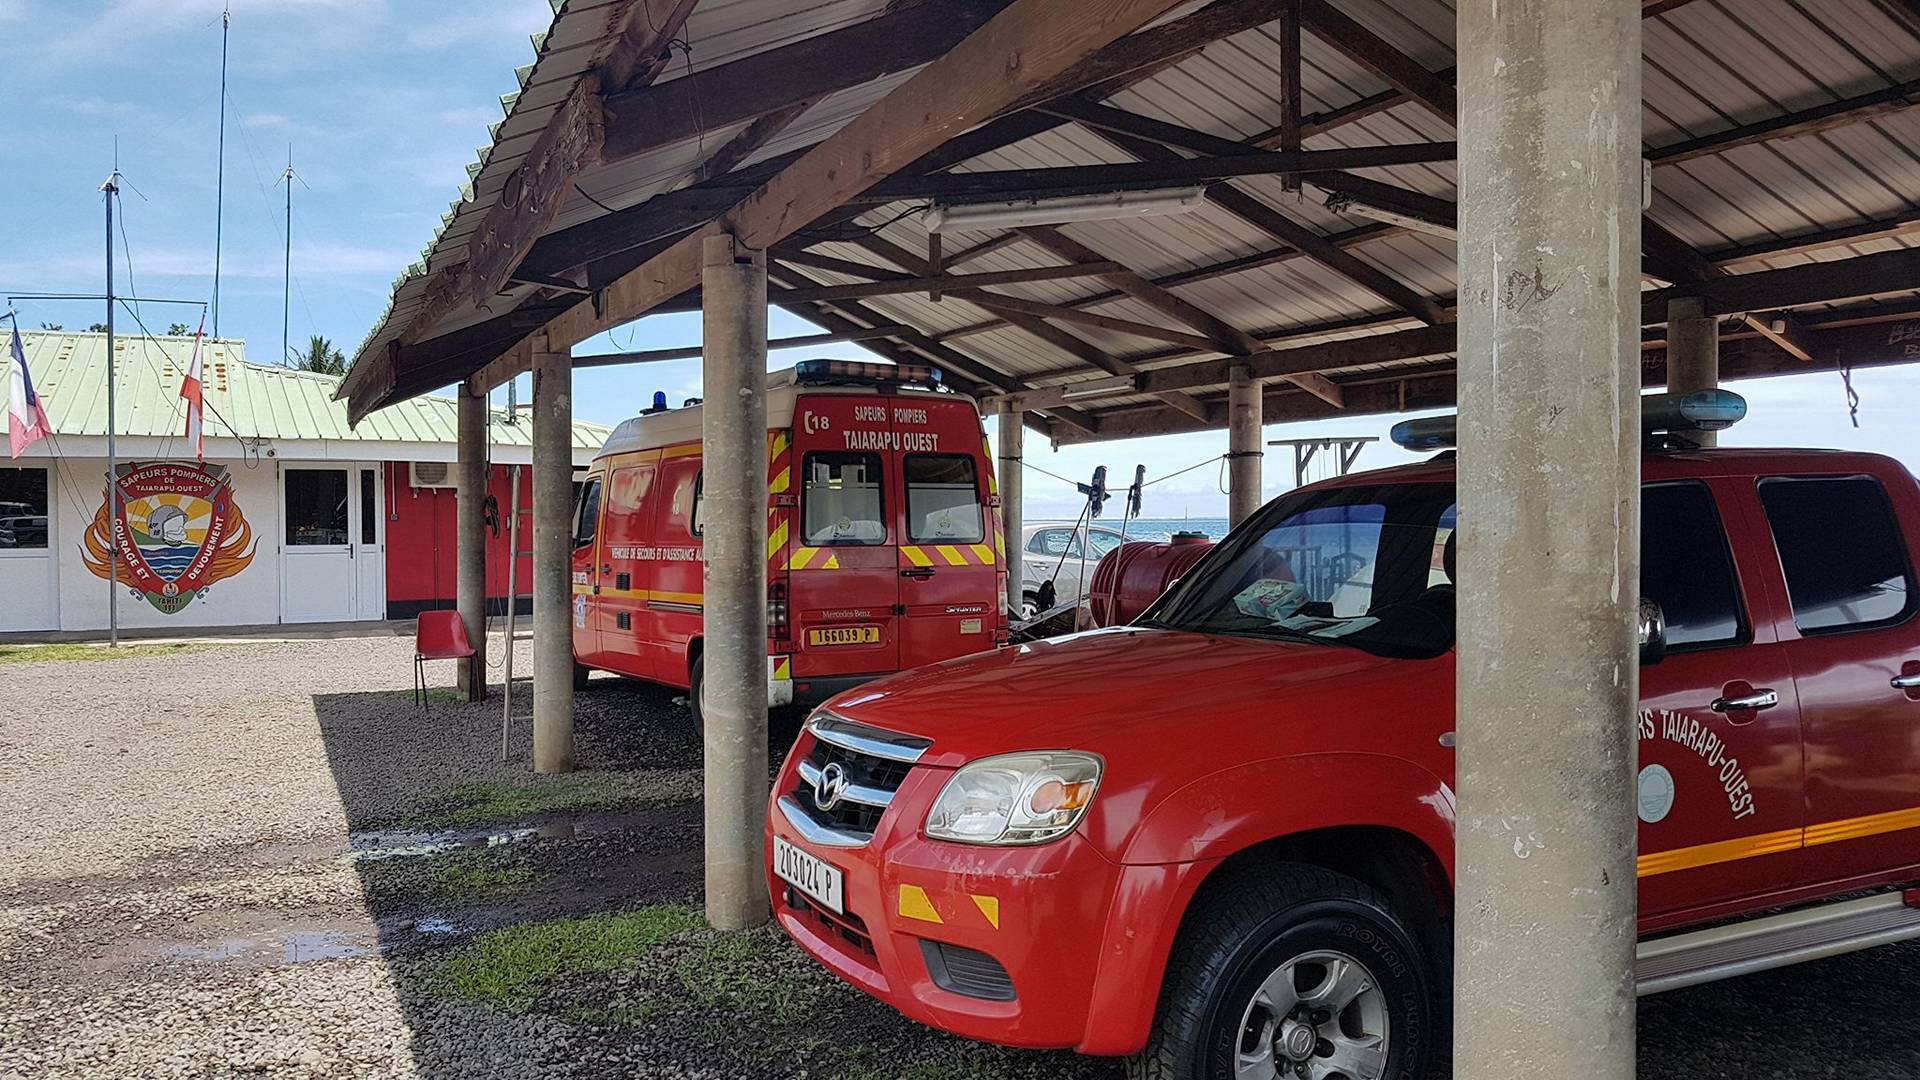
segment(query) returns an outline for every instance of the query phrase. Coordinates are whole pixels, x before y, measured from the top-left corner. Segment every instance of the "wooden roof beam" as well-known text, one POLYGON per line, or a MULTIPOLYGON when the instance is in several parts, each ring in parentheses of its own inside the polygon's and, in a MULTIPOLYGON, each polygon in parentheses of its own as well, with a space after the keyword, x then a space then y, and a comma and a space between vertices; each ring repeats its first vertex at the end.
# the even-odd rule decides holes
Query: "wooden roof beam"
POLYGON ((1656 165, 1674 164, 1764 142, 1799 138, 1870 120, 1920 104, 1920 78, 1872 92, 1663 146, 1646 152, 1645 157, 1656 165))
POLYGON ((953 293, 990 286, 1091 277, 1110 278, 1124 271, 1124 267, 1113 261, 1090 261, 1066 266, 1032 268, 971 274, 909 276, 844 285, 808 286, 796 290, 795 301, 850 299, 923 292, 935 287, 943 293, 953 293))
POLYGON ((1441 119, 1454 124, 1456 115, 1455 87, 1323 0, 1301 0, 1300 18, 1305 29, 1441 119))

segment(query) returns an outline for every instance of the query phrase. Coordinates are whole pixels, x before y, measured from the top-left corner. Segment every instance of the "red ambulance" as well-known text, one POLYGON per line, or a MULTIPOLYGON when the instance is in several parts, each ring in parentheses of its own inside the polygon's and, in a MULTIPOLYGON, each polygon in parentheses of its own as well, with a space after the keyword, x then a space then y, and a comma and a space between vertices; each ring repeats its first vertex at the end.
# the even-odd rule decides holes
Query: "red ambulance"
MULTIPOLYGON (((1005 558, 997 492, 977 405, 969 397, 943 390, 930 367, 814 359, 768 377, 768 702, 775 706, 817 701, 878 676, 995 647, 1007 639, 1005 558)), ((701 500, 702 408, 694 401, 679 410, 657 407, 616 427, 583 479, 573 520, 572 632, 576 684, 595 669, 688 690, 696 718, 700 716, 703 581, 701 500)))

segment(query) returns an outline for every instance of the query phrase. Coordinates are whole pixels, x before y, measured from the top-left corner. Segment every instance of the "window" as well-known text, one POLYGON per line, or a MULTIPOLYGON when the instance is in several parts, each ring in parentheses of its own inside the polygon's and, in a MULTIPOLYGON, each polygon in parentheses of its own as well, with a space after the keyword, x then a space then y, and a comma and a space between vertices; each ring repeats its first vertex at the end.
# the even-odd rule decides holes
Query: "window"
POLYGON ((370 547, 377 545, 378 514, 377 507, 377 482, 375 470, 360 470, 360 493, 361 513, 360 524, 362 545, 370 547))
POLYGON ((48 547, 49 473, 46 468, 0 468, 0 550, 43 549, 48 547))
POLYGON ((881 545, 888 541, 881 494, 881 461, 877 454, 839 452, 810 452, 805 456, 803 502, 803 539, 807 545, 881 545))
POLYGON ((1426 484, 1329 489, 1277 500, 1213 554, 1157 607, 1150 622, 1179 629, 1351 646, 1384 656, 1431 657, 1444 653, 1453 644, 1454 589, 1443 565, 1436 579, 1434 562, 1443 553, 1455 514, 1451 485, 1426 484))
POLYGON ((981 502, 978 492, 974 459, 965 455, 907 455, 904 464, 907 506, 907 530, 910 541, 978 543, 985 539, 981 502))
POLYGON ((690 523, 690 531, 694 537, 703 537, 703 470, 696 473, 693 488, 693 496, 690 523))
POLYGON ((1666 640, 1670 649, 1739 642, 1745 638, 1737 581, 1725 534, 1710 491, 1700 483, 1649 484, 1642 492, 1640 595, 1659 604, 1666 620, 1666 640))
MULTIPOLYGON (((1078 526, 1072 528, 1050 528, 1036 532, 1027 547, 1031 553, 1054 558, 1064 557, 1076 560, 1081 556, 1080 532, 1078 526)), ((1090 549, 1089 559, 1098 560, 1121 544, 1120 534, 1101 530, 1093 530, 1088 533, 1090 549)))
POLYGON ((601 484, 600 478, 596 477, 585 481, 578 499, 573 532, 575 548, 592 545, 597 533, 601 484))
POLYGON ((286 541, 287 546, 344 546, 350 542, 348 492, 348 472, 344 469, 290 469, 285 474, 286 541))
POLYGON ((1769 478, 1761 481, 1758 490, 1783 568, 1796 626, 1804 633, 1832 632, 1883 625, 1903 619, 1913 608, 1912 574, 1893 510, 1878 482, 1868 476, 1823 478, 1769 478))

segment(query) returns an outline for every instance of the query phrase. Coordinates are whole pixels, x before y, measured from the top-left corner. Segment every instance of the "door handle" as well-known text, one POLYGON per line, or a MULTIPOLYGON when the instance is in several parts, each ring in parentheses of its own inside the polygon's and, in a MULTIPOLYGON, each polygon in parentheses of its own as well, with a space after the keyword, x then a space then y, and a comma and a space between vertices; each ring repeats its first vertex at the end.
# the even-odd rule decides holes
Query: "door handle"
POLYGON ((1779 695, 1775 690, 1768 688, 1758 688, 1747 694, 1731 697, 1718 697, 1710 703, 1710 710, 1723 713, 1750 710, 1762 710, 1774 707, 1779 704, 1779 695))
POLYGON ((613 572, 610 564, 603 565, 599 568, 599 572, 604 574, 613 572))
POLYGON ((1890 681, 1891 688, 1906 690, 1920 689, 1920 671, 1893 677, 1890 681))
POLYGON ((935 575, 935 570, 930 567, 921 567, 919 568, 904 569, 900 571, 900 576, 904 578, 911 578, 919 580, 927 580, 935 575))

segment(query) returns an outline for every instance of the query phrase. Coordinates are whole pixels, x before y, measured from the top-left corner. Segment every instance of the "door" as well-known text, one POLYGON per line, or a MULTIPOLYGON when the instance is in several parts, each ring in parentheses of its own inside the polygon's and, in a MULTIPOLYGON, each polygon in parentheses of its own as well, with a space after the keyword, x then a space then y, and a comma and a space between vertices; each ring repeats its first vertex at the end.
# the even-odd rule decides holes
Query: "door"
POLYGON ((597 668, 603 661, 597 613, 598 590, 602 563, 597 542, 600 527, 603 474, 592 474, 577 489, 571 530, 572 552, 570 561, 572 601, 571 620, 574 656, 577 661, 597 668))
POLYGON ((656 509, 654 533, 661 550, 652 570, 646 624, 657 682, 676 687, 690 686, 691 643, 702 631, 705 581, 700 532, 700 444, 692 443, 665 448, 653 486, 656 509))
POLYGON ((386 522, 383 475, 384 465, 362 465, 355 470, 357 505, 354 529, 358 537, 353 553, 358 618, 365 620, 386 619, 386 564, 384 534, 386 522))
POLYGON ((650 680, 658 675, 657 638, 649 603, 656 565, 664 549, 657 532, 653 492, 657 469, 655 450, 609 468, 603 505, 597 586, 592 621, 598 634, 600 655, 607 670, 650 680))
MULTIPOLYGON (((1920 863, 1920 619, 1916 619, 1914 536, 1904 534, 1887 486, 1872 475, 1761 477, 1753 489, 1775 550, 1787 600, 1779 631, 1798 685, 1807 743, 1805 861, 1815 881, 1834 882, 1861 876, 1887 877, 1920 863)), ((1901 476, 1902 496, 1912 500, 1911 482, 1901 476)))
POLYGON ((886 673, 899 669, 898 616, 902 567, 897 546, 897 497, 889 486, 894 452, 885 399, 880 396, 820 393, 797 399, 793 433, 799 480, 797 526, 788 542, 785 567, 789 590, 788 609, 794 646, 793 680, 886 673))
POLYGON ((1642 498, 1641 595, 1659 604, 1666 618, 1668 647, 1665 657, 1641 667, 1638 794, 1641 912, 1648 916, 1708 906, 1779 889, 1799 876, 1798 836, 1803 820, 1800 715, 1786 656, 1769 623, 1763 552, 1731 545, 1722 519, 1742 520, 1733 492, 1723 483, 1691 480, 1646 485, 1642 498))
MULTIPOLYGON (((357 564, 360 509, 353 485, 355 469, 347 466, 286 466, 282 470, 283 528, 283 622, 349 621, 359 617, 360 572, 357 564)), ((378 551, 368 557, 378 560, 378 551)))
POLYGON ((998 614, 999 570, 989 531, 983 463, 977 453, 906 453, 901 455, 903 565, 900 588, 903 622, 900 634, 902 668, 909 668, 991 648, 998 614))

